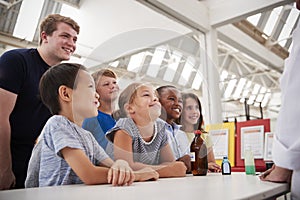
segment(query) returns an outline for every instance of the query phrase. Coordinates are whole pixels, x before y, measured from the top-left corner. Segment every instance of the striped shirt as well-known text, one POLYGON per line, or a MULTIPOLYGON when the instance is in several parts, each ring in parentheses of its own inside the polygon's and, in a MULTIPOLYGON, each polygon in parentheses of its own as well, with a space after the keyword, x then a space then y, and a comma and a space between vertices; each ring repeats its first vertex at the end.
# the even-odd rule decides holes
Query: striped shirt
POLYGON ((156 165, 160 164, 160 151, 164 146, 168 144, 168 139, 165 130, 166 122, 158 118, 155 122, 155 131, 152 140, 149 142, 145 142, 141 136, 139 129, 131 118, 120 118, 117 122, 113 128, 107 132, 106 136, 109 142, 106 150, 113 160, 113 149, 114 135, 117 130, 123 130, 127 132, 131 136, 132 140, 133 161, 140 162, 146 164, 152 165, 156 165))
POLYGON ((63 116, 55 115, 48 120, 40 136, 37 144, 34 148, 28 167, 27 177, 25 183, 25 187, 36 187, 60 185, 77 184, 83 183, 64 159, 60 151, 66 147, 81 149, 87 156, 94 165, 98 165, 105 159, 109 157, 99 145, 91 133, 73 123, 63 116))

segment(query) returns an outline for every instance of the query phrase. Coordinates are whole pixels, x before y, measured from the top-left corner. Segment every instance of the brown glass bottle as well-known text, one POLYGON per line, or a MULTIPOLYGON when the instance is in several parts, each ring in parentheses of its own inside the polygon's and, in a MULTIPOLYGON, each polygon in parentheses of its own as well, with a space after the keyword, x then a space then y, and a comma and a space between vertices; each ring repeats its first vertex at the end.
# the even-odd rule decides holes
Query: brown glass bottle
POLYGON ((191 164, 192 174, 195 176, 206 176, 208 169, 207 152, 207 148, 205 143, 201 137, 202 132, 199 130, 194 131, 195 135, 190 147, 191 157, 191 164))

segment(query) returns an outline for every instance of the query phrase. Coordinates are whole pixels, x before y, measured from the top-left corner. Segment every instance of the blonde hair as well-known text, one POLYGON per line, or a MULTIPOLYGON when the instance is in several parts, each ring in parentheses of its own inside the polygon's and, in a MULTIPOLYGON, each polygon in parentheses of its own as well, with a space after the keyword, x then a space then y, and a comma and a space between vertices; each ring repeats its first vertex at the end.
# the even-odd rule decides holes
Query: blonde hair
POLYGON ((101 69, 93 73, 92 76, 97 86, 98 83, 100 78, 103 76, 109 77, 117 79, 117 76, 115 72, 108 68, 104 68, 102 69, 101 69))
POLYGON ((135 98, 137 93, 137 89, 143 85, 145 84, 138 82, 128 85, 123 91, 122 91, 119 97, 118 103, 119 109, 113 113, 113 118, 117 120, 121 118, 127 117, 127 113, 125 109, 125 104, 130 103, 132 103, 134 99, 135 98))

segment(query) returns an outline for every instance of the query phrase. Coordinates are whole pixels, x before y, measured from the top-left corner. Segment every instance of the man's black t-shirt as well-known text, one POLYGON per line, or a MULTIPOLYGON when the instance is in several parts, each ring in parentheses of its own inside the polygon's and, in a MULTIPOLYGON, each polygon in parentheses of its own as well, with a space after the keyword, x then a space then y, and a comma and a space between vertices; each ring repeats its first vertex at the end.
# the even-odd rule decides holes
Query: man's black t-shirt
POLYGON ((18 95, 15 106, 10 116, 11 136, 11 147, 13 170, 16 177, 17 184, 16 187, 20 188, 24 187, 24 183, 26 176, 28 163, 31 155, 31 152, 35 142, 48 118, 51 116, 50 112, 42 102, 39 96, 39 82, 41 77, 50 66, 44 62, 36 49, 15 49, 4 53, 0 58, 0 88, 7 90, 18 95))

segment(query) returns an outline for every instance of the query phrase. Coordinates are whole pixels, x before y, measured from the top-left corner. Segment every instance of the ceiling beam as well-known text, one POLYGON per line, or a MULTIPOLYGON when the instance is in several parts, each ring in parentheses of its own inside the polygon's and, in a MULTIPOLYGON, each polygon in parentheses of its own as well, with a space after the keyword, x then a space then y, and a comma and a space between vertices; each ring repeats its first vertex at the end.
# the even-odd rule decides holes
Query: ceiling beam
POLYGON ((7 2, 8 1, 0 0, 0 4, 5 6, 7 10, 8 9, 9 9, 13 6, 23 1, 21 0, 15 0, 7 2))
POLYGON ((3 0, 0 0, 0 4, 5 6, 8 7, 9 7, 10 3, 3 0))
POLYGON ((15 37, 2 32, 0 32, 0 43, 5 45, 12 46, 18 48, 22 48, 37 47, 38 45, 37 43, 28 41, 27 40, 15 37))
POLYGON ((81 0, 53 0, 59 3, 66 4, 73 7, 78 8, 80 8, 81 0))
POLYGON ((239 29, 232 25, 225 25, 227 26, 220 27, 217 29, 218 33, 218 38, 235 48, 248 55, 254 59, 264 64, 274 70, 280 73, 282 73, 283 70, 284 60, 269 50, 269 49, 257 42, 254 42, 252 37, 251 37, 239 29))
POLYGON ((270 10, 276 7, 292 3, 295 1, 293 0, 253 0, 249 1, 233 0, 227 0, 225 1, 219 1, 214 3, 210 5, 209 10, 210 8, 209 16, 210 14, 210 25, 213 27, 218 27, 236 22, 246 18, 249 16, 269 10, 270 10))
POLYGON ((188 0, 190 1, 183 0, 179 0, 173 1, 175 0, 137 0, 137 1, 166 16, 188 27, 201 32, 206 32, 210 30, 209 17, 208 7, 204 2, 200 2, 195 0, 188 0))
POLYGON ((245 33, 251 37, 259 43, 263 45, 271 51, 283 59, 285 59, 287 58, 289 54, 288 50, 283 47, 277 43, 272 43, 273 40, 259 29, 248 21, 246 20, 241 20, 240 22, 236 22, 232 24, 237 27, 245 33))

